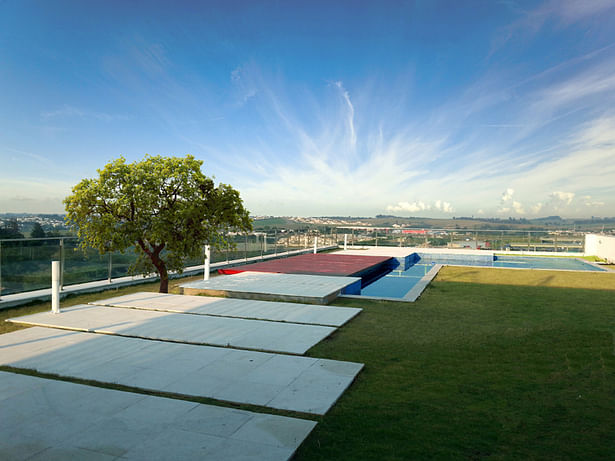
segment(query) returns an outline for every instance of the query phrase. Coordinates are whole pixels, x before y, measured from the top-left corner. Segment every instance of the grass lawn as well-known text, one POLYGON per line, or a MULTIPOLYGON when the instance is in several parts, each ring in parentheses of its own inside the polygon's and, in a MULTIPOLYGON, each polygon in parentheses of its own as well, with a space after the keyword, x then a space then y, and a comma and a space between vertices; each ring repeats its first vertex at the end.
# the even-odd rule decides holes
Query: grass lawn
POLYGON ((329 339, 310 350, 309 355, 362 362, 367 366, 352 386, 299 449, 296 461, 337 459, 360 460, 457 459, 612 459, 615 442, 615 363, 614 348, 615 312, 615 274, 578 273, 446 267, 415 304, 407 304, 351 300, 334 304, 363 306, 364 312, 329 339), (560 288, 569 284, 575 288, 560 288))
MULTIPOLYGON (((296 461, 316 460, 503 459, 612 459, 615 446, 615 274, 516 270, 463 267, 444 267, 416 303, 400 303, 363 300, 340 300, 334 304, 363 307, 364 312, 308 352, 310 356, 362 362, 367 366, 332 410, 323 417, 312 417, 320 423, 297 452, 296 461)), ((62 306, 138 291, 157 291, 156 283, 67 299, 62 306)), ((50 308, 47 303, 0 312, 0 319, 50 308)), ((3 333, 16 326, 0 324, 3 333)))

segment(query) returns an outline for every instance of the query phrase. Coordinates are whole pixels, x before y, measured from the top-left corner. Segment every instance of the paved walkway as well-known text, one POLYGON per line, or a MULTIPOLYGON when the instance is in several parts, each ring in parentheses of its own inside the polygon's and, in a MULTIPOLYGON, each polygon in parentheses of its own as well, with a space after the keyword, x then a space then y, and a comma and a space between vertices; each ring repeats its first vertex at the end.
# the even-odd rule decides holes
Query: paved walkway
POLYGON ((63 376, 125 385, 150 390, 212 398, 231 402, 252 404, 279 409, 324 415, 352 382, 364 365, 356 363, 222 348, 155 341, 35 327, 0 335, 0 364, 63 376))
POLYGON ((362 311, 358 308, 326 307, 293 303, 273 302, 227 298, 222 298, 141 292, 97 301, 89 304, 171 312, 251 319, 268 320, 283 322, 332 326, 340 327, 362 311))
POLYGON ((257 460, 284 461, 290 459, 298 447, 316 425, 314 421, 256 413, 177 400, 100 388, 4 372, 0 372, 0 457, 4 460, 118 460, 148 461, 165 460, 205 461, 234 460, 257 460))
POLYGON ((342 293, 359 294, 361 286, 361 278, 351 277, 311 275, 255 272, 243 272, 237 274, 218 277, 205 281, 196 281, 179 285, 184 294, 206 294, 214 296, 227 296, 236 298, 259 299, 271 301, 289 301, 312 304, 327 304, 331 302, 342 293))
POLYGON ((302 354, 335 331, 334 327, 253 320, 154 311, 87 305, 79 305, 63 309, 59 314, 44 312, 7 320, 14 323, 118 335, 123 336, 196 344, 234 347, 248 349, 296 354, 302 354))

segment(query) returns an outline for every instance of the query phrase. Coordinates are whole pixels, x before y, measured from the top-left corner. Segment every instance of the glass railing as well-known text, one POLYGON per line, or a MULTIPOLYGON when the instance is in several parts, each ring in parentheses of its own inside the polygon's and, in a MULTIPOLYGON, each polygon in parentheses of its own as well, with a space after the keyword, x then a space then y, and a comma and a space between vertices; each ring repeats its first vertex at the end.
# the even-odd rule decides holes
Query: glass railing
POLYGON ((345 233, 348 246, 387 246, 468 249, 506 251, 559 252, 583 253, 584 249, 584 233, 571 231, 531 230, 509 230, 475 229, 470 230, 458 229, 396 229, 348 227, 350 228, 338 228, 339 245, 343 245, 345 233))
MULTIPOLYGON (((49 288, 51 284, 51 261, 55 260, 60 261, 61 271, 61 286, 113 279, 130 275, 129 269, 136 259, 136 253, 130 249, 123 253, 117 252, 100 255, 96 249, 81 250, 77 237, 55 237, 35 239, 0 239, 0 296, 49 288)), ((211 263, 264 258, 269 255, 283 256, 293 251, 311 249, 314 244, 314 237, 318 235, 318 248, 334 245, 337 239, 334 234, 324 236, 314 231, 299 231, 282 229, 246 234, 232 234, 227 236, 231 244, 226 248, 211 250, 211 263)), ((199 257, 186 260, 186 267, 200 266, 204 264, 204 254, 199 257)))

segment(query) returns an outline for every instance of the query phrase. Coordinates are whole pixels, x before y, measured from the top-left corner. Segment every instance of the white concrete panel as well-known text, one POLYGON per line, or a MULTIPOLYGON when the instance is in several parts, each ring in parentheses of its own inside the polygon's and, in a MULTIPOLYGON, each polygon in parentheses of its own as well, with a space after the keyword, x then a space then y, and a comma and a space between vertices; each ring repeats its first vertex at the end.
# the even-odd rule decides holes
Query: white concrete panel
MULTIPOLYGON (((79 332, 68 332, 59 338, 56 329, 35 327, 1 335, 0 364, 77 378, 187 395, 204 397, 239 403, 246 403, 281 409, 319 414, 325 414, 353 381, 363 365, 355 363, 261 352, 163 342, 79 332), (107 349, 116 350, 115 342, 133 353, 117 355, 107 361, 100 360, 107 349), (43 346, 30 351, 31 345, 43 346), (48 340, 51 347, 45 347, 48 340)), ((20 394, 13 381, 0 387, 11 396, 20 394)))
POLYGON ((118 308, 86 305, 80 305, 64 309, 60 315, 46 312, 10 319, 9 321, 22 324, 51 327, 150 339, 243 348, 267 351, 302 354, 335 331, 334 327, 243 319, 206 316, 196 316, 146 310, 118 308))
POLYGON ((0 445, 3 459, 18 460, 34 459, 41 460, 89 459, 96 460, 110 460, 118 458, 144 461, 178 459, 187 460, 288 460, 316 425, 313 421, 263 414, 100 388, 9 373, 0 372, 0 400, 2 404, 2 418, 12 424, 0 432, 0 445), (4 394, 5 381, 23 388, 20 398, 4 394))
POLYGON ((341 326, 358 314, 363 309, 343 307, 329 307, 292 303, 226 298, 141 292, 97 301, 89 304, 182 313, 196 314, 287 322, 334 326, 341 326))
POLYGON ((193 281, 179 286, 184 289, 208 292, 224 292, 232 297, 265 296, 269 298, 276 297, 287 300, 311 303, 317 302, 323 304, 331 302, 343 289, 360 281, 359 277, 347 277, 312 275, 274 273, 257 272, 243 272, 237 274, 222 276, 205 281, 193 281))

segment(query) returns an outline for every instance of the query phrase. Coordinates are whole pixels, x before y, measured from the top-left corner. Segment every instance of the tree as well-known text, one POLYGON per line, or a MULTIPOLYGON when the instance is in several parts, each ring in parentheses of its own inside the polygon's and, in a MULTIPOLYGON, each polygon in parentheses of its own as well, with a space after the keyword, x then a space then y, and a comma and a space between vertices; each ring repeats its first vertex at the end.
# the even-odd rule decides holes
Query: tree
POLYGON ((32 229, 29 235, 33 238, 42 238, 46 237, 46 234, 42 226, 39 222, 35 222, 32 229))
POLYGON ((19 232, 19 224, 16 219, 12 219, 6 222, 4 227, 0 229, 0 238, 5 239, 17 239, 24 238, 24 235, 19 232))
POLYGON ((94 247, 102 254, 115 251, 124 251, 133 246, 138 258, 131 268, 132 273, 146 274, 156 272, 160 277, 160 293, 168 292, 168 271, 182 271, 187 259, 202 256, 205 243, 215 248, 222 248, 233 243, 226 240, 226 231, 249 231, 253 228, 248 212, 244 207, 238 191, 225 184, 220 184, 216 187, 213 180, 205 176, 201 171, 202 162, 189 155, 184 158, 173 157, 147 156, 140 161, 127 164, 123 156, 111 162, 98 172, 99 178, 83 180, 73 188, 72 194, 64 200, 67 213, 66 222, 78 232, 82 248, 94 247))

